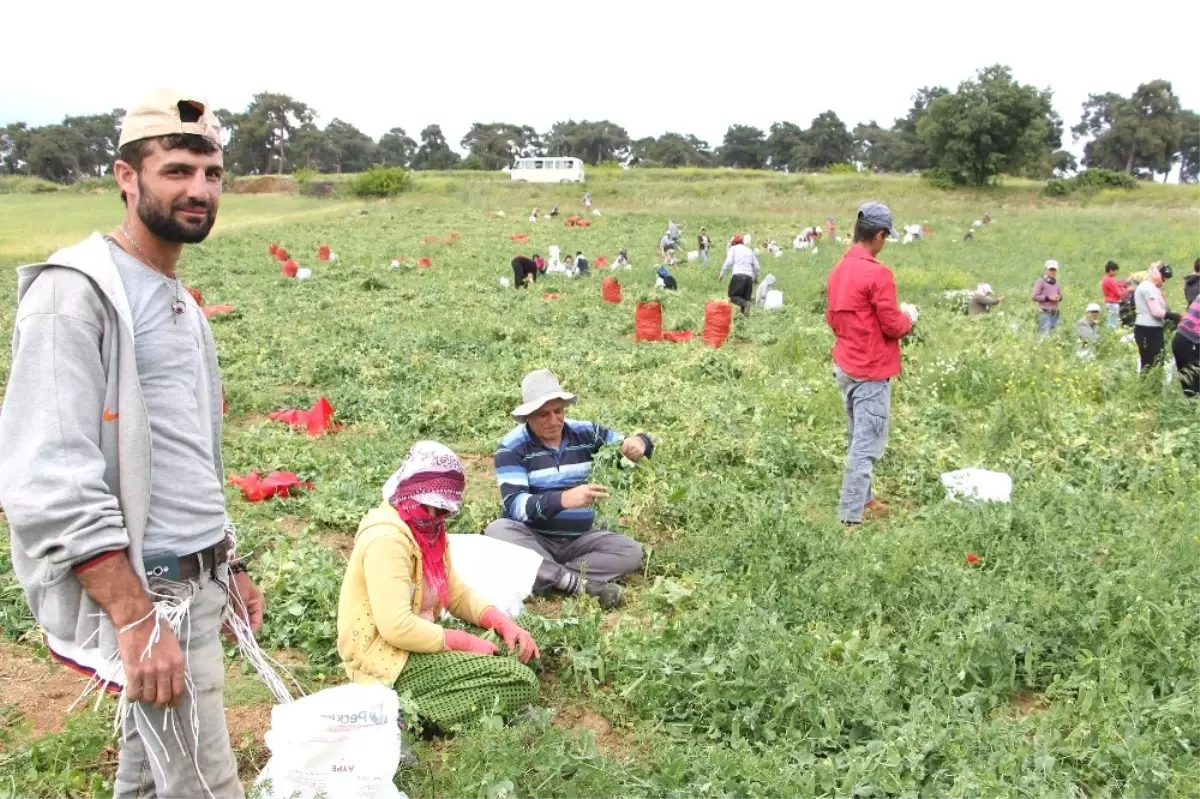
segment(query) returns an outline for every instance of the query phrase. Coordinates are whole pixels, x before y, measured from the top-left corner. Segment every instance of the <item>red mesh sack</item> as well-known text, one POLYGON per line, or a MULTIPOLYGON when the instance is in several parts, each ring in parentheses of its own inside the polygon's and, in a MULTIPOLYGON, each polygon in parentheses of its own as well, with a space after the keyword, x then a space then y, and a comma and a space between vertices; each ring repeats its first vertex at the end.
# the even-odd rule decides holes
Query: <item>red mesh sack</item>
POLYGON ((707 303, 705 307, 705 321, 702 337, 705 343, 714 348, 721 347, 729 335, 732 319, 732 305, 726 301, 713 301, 707 303))
POLYGON ((605 302, 617 304, 622 302, 621 286, 615 278, 609 277, 605 277, 602 282, 602 297, 605 302))
POLYGON ((662 322, 662 311, 661 304, 657 302, 642 302, 637 304, 635 311, 635 341, 659 341, 663 339, 662 322))

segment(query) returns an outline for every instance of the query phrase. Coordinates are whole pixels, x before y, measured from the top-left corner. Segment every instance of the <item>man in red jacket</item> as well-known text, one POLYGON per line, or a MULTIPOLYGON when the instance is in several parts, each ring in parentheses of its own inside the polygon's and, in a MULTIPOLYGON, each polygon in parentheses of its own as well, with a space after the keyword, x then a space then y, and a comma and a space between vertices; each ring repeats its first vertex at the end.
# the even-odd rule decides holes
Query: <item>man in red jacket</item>
POLYGON ((876 260, 889 236, 895 236, 891 211, 882 203, 868 202, 859 209, 854 229, 854 243, 828 277, 826 320, 835 335, 834 374, 840 388, 848 418, 848 459, 841 492, 839 519, 847 526, 862 523, 865 514, 876 519, 887 515, 887 506, 875 498, 872 491, 873 465, 883 454, 887 442, 892 378, 900 373, 900 340, 910 333, 918 315, 915 306, 898 306, 896 284, 890 268, 876 260))

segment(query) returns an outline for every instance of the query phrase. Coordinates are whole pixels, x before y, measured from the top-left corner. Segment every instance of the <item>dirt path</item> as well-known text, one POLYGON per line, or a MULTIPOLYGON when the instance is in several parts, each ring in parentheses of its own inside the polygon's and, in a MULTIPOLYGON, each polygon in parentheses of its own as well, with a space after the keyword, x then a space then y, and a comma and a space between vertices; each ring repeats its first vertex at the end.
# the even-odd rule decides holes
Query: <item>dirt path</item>
MULTIPOLYGON (((27 724, 30 736, 39 737, 58 731, 63 727, 67 710, 84 690, 87 684, 86 678, 55 662, 38 660, 32 656, 31 650, 8 644, 0 644, 0 707, 12 708, 0 723, 6 726, 19 718, 27 724)), ((88 712, 83 706, 76 708, 76 712, 88 712)))

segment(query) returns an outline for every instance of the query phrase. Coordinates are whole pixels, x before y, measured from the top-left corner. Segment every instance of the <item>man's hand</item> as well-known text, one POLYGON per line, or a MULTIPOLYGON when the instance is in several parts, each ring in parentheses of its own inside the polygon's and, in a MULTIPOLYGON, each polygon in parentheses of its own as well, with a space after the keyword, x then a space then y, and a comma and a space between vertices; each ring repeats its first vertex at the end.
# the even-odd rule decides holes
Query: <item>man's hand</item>
POLYGON ((606 487, 596 484, 584 484, 563 492, 562 502, 565 509, 576 509, 591 506, 596 500, 609 498, 610 494, 606 487))
POLYGON ((645 444, 641 437, 637 436, 631 436, 624 439, 621 445, 621 451, 623 455, 631 461, 636 461, 643 457, 645 453, 645 444))
MULTIPOLYGON (((265 606, 265 602, 261 593, 247 573, 242 572, 231 575, 229 603, 232 612, 249 625, 251 632, 256 634, 261 628, 265 606)), ((234 638, 231 627, 227 623, 223 629, 227 639, 233 642, 234 638)))
POLYGON ((153 615, 123 631, 118 627, 117 643, 125 675, 125 696, 131 702, 141 701, 153 703, 155 707, 177 706, 185 692, 184 661, 178 640, 166 622, 158 620, 153 615), (157 627, 159 637, 146 653, 147 646, 157 627))

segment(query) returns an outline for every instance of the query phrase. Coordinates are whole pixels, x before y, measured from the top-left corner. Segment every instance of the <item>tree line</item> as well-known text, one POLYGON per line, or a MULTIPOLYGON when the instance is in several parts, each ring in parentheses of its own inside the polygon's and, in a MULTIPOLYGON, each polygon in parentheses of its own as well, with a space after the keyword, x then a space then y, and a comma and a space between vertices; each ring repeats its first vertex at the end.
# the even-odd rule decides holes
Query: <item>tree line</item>
MULTIPOLYGON (((237 175, 283 174, 305 169, 326 173, 362 171, 377 164, 420 170, 455 169, 497 170, 511 165, 516 158, 541 155, 579 157, 586 163, 619 162, 633 166, 717 166, 790 172, 822 170, 838 165, 879 172, 943 171, 947 180, 964 185, 985 185, 1001 174, 1043 179, 1077 170, 1076 157, 1063 149, 1064 123, 1051 107, 1052 91, 1018 83, 1008 67, 997 65, 983 69, 953 90, 940 86, 919 88, 907 115, 884 127, 873 120, 850 128, 831 110, 815 116, 806 127, 787 121, 773 123, 768 129, 732 124, 717 147, 693 135, 672 132, 633 140, 624 127, 607 120, 558 121, 546 132, 512 123, 474 123, 459 143, 466 157, 451 148, 438 124, 426 126, 415 140, 397 126, 375 140, 350 123, 336 118, 319 128, 313 107, 282 93, 256 93, 245 111, 216 110, 226 134, 226 167, 237 175)), ((1109 169, 1151 179, 1179 167, 1182 180, 1195 182, 1200 172, 1200 116, 1182 108, 1168 80, 1144 82, 1128 97, 1113 92, 1091 95, 1083 105, 1080 122, 1070 130, 1075 140, 1086 139, 1081 166, 1109 169)), ((0 130, 0 167, 5 173, 31 175, 63 183, 105 175, 115 157, 123 108, 108 114, 66 117, 61 124, 32 127, 17 121, 0 130)))

